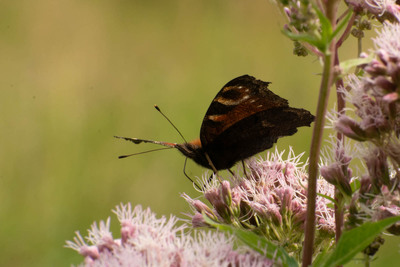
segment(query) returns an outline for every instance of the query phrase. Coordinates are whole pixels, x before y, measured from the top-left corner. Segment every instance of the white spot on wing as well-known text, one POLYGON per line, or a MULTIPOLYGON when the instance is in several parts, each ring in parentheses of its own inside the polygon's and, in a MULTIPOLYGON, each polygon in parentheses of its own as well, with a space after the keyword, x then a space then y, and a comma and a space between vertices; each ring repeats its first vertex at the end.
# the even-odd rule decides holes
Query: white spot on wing
POLYGON ((237 100, 227 99, 228 98, 219 97, 214 100, 215 101, 221 104, 229 106, 236 105, 237 105, 243 102, 249 98, 251 96, 247 95, 246 95, 241 98, 237 100))
POLYGON ((209 120, 215 121, 219 121, 223 120, 223 119, 225 115, 208 115, 207 118, 209 120))

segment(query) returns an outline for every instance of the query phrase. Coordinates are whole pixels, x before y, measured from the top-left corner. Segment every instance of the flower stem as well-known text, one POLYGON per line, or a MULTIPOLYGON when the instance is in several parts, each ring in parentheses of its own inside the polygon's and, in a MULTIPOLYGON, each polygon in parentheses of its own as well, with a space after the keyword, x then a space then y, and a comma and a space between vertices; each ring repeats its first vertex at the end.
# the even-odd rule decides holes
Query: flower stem
MULTIPOLYGON (((342 208, 343 197, 337 188, 335 191, 335 199, 337 204, 335 204, 335 230, 336 242, 338 242, 342 233, 342 229, 344 221, 343 206, 342 208)), ((337 79, 335 83, 336 87, 337 103, 337 109, 338 119, 344 112, 346 102, 344 98, 344 93, 339 90, 340 88, 344 87, 343 79, 337 79)), ((336 160, 340 163, 339 152, 340 147, 344 147, 344 135, 339 131, 337 133, 336 160)), ((339 59, 338 52, 339 44, 337 44, 335 50, 336 48, 334 67, 339 66, 339 59)))
POLYGON ((310 151, 309 176, 308 180, 307 201, 307 210, 305 228, 305 236, 303 253, 302 266, 305 267, 311 265, 313 252, 313 247, 315 231, 315 218, 316 196, 316 191, 318 172, 318 164, 325 120, 330 90, 333 80, 333 62, 332 57, 335 52, 335 49, 329 49, 333 52, 326 52, 323 59, 324 65, 320 89, 315 124, 314 126, 312 140, 310 151))

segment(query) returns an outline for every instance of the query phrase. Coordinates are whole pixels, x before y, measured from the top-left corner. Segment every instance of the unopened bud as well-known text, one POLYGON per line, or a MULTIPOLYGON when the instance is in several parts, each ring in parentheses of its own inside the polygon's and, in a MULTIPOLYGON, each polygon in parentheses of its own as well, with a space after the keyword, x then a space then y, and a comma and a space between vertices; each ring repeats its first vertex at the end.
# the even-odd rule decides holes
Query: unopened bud
POLYGON ((209 227, 210 225, 206 223, 203 217, 203 214, 199 213, 197 213, 193 215, 192 220, 192 225, 194 228, 199 227, 209 227))
POLYGON ((336 130, 337 130, 342 133, 348 137, 358 141, 366 141, 366 134, 364 130, 360 127, 359 123, 351 119, 347 116, 341 116, 335 126, 336 130))
POLYGON ((95 246, 82 246, 79 251, 79 255, 80 254, 86 258, 89 258, 94 260, 99 258, 100 255, 99 254, 98 248, 95 246))
POLYGON ((386 94, 383 98, 384 101, 388 103, 391 103, 397 101, 399 98, 399 96, 397 92, 393 92, 393 93, 386 94))
POLYGON ((114 247, 117 245, 115 241, 114 240, 111 235, 106 235, 101 238, 101 242, 98 246, 98 250, 101 252, 106 251, 113 251, 114 247))
POLYGON ((379 58, 384 64, 388 64, 388 63, 390 59, 389 55, 385 50, 381 49, 376 52, 376 53, 379 58))
POLYGON ((232 194, 230 185, 229 181, 225 180, 223 180, 221 186, 221 196, 223 200, 228 207, 230 207, 232 203, 232 194))
POLYGON ((121 223, 121 243, 123 244, 127 243, 129 239, 136 237, 137 233, 137 227, 128 221, 125 221, 121 223))
POLYGON ((361 177, 360 184, 360 189, 359 191, 361 195, 367 195, 371 190, 372 181, 370 177, 371 176, 365 175, 361 177))
POLYGON ((370 176, 373 180, 373 184, 378 188, 379 188, 383 185, 391 186, 390 181, 390 174, 387 160, 387 156, 384 152, 380 150, 376 150, 373 154, 366 157, 366 163, 370 176))
POLYGON ((394 84, 390 81, 384 76, 380 75, 374 79, 374 83, 379 87, 381 88, 386 92, 394 92, 396 89, 396 85, 394 84))
POLYGON ((214 215, 211 209, 205 204, 202 201, 198 200, 194 200, 191 204, 196 210, 196 211, 200 213, 205 213, 208 217, 214 216, 214 215))
POLYGON ((374 59, 366 66, 365 66, 364 70, 368 73, 372 75, 372 76, 385 75, 387 74, 387 70, 386 66, 382 64, 383 63, 379 61, 375 59, 374 59))
POLYGON ((322 166, 320 172, 326 181, 339 188, 341 192, 349 196, 353 195, 352 194, 352 190, 351 187, 349 183, 349 179, 345 174, 343 170, 343 168, 348 168, 345 166, 339 165, 338 163, 334 163, 328 166, 322 166))

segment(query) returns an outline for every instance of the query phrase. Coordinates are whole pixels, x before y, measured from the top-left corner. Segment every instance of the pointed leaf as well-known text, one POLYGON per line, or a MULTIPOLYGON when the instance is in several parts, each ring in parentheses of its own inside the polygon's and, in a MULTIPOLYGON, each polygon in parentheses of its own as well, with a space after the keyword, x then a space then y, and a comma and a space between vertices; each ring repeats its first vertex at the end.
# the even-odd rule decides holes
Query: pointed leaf
POLYGON ((351 72, 351 68, 355 67, 360 65, 367 64, 372 61, 373 57, 374 59, 374 54, 371 53, 368 57, 364 58, 359 58, 351 59, 344 61, 340 63, 341 74, 347 74, 351 72))
MULTIPOLYGON (((329 42, 333 39, 331 38, 332 34, 332 26, 329 20, 315 4, 314 3, 313 7, 319 19, 321 26, 321 37, 323 44, 324 42, 325 47, 329 47, 329 42)), ((324 52, 326 51, 321 51, 324 52)))
POLYGON ((303 33, 296 34, 289 31, 283 30, 282 32, 288 37, 293 40, 305 42, 310 44, 316 47, 318 50, 323 51, 324 49, 324 43, 319 39, 314 36, 309 34, 303 33))
POLYGON ((387 228, 394 223, 400 221, 400 215, 395 217, 391 217, 377 222, 368 222, 356 228, 344 232, 341 237, 336 247, 332 253, 328 254, 322 264, 319 258, 319 266, 329 267, 333 267, 343 265, 353 259, 355 255, 363 250, 380 234, 387 228))
POLYGON ((345 18, 338 24, 335 30, 332 34, 332 38, 333 38, 340 32, 343 27, 344 29, 344 27, 350 19, 353 14, 353 12, 350 8, 349 11, 345 18))

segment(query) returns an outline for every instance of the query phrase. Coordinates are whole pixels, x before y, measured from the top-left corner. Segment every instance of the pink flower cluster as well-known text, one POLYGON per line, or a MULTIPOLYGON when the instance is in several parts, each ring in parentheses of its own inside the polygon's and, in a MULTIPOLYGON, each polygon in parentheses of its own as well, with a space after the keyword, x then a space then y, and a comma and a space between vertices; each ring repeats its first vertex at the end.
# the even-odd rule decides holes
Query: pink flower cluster
MULTIPOLYGON (((400 24, 385 22, 374 41, 375 49, 374 54, 378 57, 362 67, 366 74, 361 77, 349 75, 346 82, 347 86, 341 90, 346 95, 346 101, 354 106, 347 108, 346 114, 341 114, 338 120, 333 123, 335 129, 350 138, 359 142, 357 147, 358 153, 365 167, 365 172, 359 175, 360 189, 352 192, 351 188, 344 194, 352 198, 349 210, 349 218, 346 224, 347 228, 352 228, 366 221, 376 221, 391 216, 400 215, 400 138, 400 24)), ((352 175, 350 171, 345 175, 333 169, 330 165, 321 169, 322 173, 331 183, 335 184, 335 180, 330 178, 340 177, 339 181, 348 182, 352 175)), ((388 231, 394 234, 400 234, 400 224, 391 227, 388 231)), ((342 165, 340 170, 348 170, 349 161, 342 165)), ((391 10, 400 17, 399 8, 391 10)))
POLYGON ((140 205, 132 209, 130 204, 125 205, 121 204, 114 210, 121 225, 121 239, 114 239, 110 231, 110 217, 105 221, 101 221, 98 225, 94 222, 85 240, 78 231, 73 241, 67 241, 66 247, 76 250, 86 259, 80 266, 118 266, 141 267, 146 266, 169 267, 210 266, 218 267, 251 266, 257 267, 274 265, 272 261, 244 246, 236 245, 233 237, 228 237, 221 233, 208 231, 195 232, 191 234, 185 233, 186 225, 177 226, 178 221, 173 215, 168 219, 164 217, 159 218, 149 209, 143 210, 140 205))
MULTIPOLYGON (((221 223, 230 224, 237 227, 251 230, 281 245, 289 252, 294 255, 301 251, 306 210, 307 175, 304 164, 300 162, 301 155, 295 156, 291 149, 286 160, 283 159, 283 153, 277 150, 273 153, 269 151, 266 159, 250 159, 247 163, 250 174, 232 177, 231 182, 224 180, 221 185, 216 179, 205 185, 204 197, 211 204, 211 208, 198 199, 192 199, 187 194, 183 195, 195 212, 191 217, 193 226, 207 226, 203 215, 221 223)), ((333 197, 333 188, 323 179, 318 180, 318 192, 322 195, 318 197, 316 210, 318 235, 324 238, 317 239, 316 246, 330 246, 335 231, 334 214, 331 201, 327 199, 333 197), (328 198, 321 196, 325 194, 328 198)))

